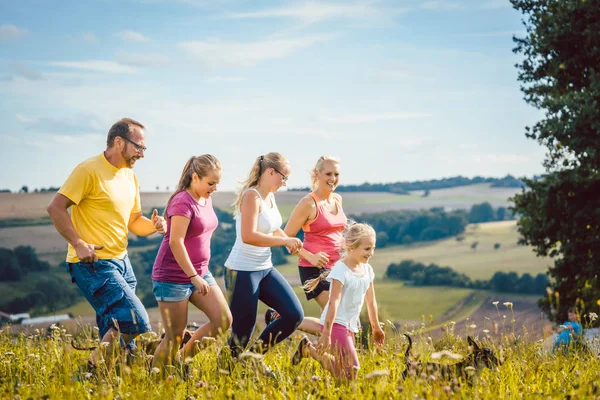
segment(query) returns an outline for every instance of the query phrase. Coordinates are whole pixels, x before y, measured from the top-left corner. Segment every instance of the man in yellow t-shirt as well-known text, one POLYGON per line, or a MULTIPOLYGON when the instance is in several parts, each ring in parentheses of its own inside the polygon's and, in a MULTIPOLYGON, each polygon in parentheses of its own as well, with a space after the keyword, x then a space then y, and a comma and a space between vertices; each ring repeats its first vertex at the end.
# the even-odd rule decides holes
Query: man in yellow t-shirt
MULTIPOLYGON (((103 348, 103 355, 97 349, 92 355, 88 364, 91 368, 96 368, 101 356, 110 354, 117 339, 130 348, 135 346, 134 337, 151 329, 147 312, 135 292, 137 281, 127 255, 128 231, 143 237, 156 232, 165 234, 167 225, 155 209, 150 220, 142 215, 137 177, 132 169, 137 160, 143 158, 146 149, 145 144, 144 126, 135 120, 124 118, 113 124, 108 133, 106 151, 83 162, 76 167, 51 202, 47 210, 57 230, 68 241, 67 267, 72 278, 96 312, 96 316, 101 342, 108 342, 110 346, 103 348), (67 211, 71 207, 71 217, 67 211)), ((107 367, 111 367, 114 360, 108 359, 107 367)))

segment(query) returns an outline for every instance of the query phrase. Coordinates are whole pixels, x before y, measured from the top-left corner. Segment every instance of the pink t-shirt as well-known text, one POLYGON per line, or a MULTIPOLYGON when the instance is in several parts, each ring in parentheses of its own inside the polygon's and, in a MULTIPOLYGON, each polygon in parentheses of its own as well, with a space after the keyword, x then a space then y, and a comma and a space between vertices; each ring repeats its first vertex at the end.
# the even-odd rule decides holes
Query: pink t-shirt
POLYGON ((190 259, 198 275, 203 276, 207 273, 211 253, 210 246, 211 237, 218 225, 218 220, 213 208, 211 198, 206 199, 205 205, 198 204, 185 189, 173 197, 167 209, 167 225, 168 229, 163 239, 153 266, 152 279, 156 281, 180 284, 191 283, 188 278, 176 261, 169 244, 171 228, 171 216, 178 215, 188 218, 190 222, 184 240, 184 244, 190 259))

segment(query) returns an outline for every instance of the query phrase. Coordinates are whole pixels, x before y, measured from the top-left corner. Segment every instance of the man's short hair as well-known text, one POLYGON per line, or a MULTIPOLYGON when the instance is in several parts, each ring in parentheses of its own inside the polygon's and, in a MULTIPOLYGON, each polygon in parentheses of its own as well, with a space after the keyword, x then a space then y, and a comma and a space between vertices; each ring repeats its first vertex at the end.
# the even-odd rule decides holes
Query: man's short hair
POLYGON ((570 307, 567 311, 569 313, 576 313, 576 311, 574 307, 570 307))
POLYGON ((129 138, 132 127, 136 126, 142 129, 145 129, 144 125, 143 125, 137 121, 130 118, 123 118, 113 124, 108 133, 107 140, 107 146, 111 148, 113 144, 116 137, 122 137, 129 138))

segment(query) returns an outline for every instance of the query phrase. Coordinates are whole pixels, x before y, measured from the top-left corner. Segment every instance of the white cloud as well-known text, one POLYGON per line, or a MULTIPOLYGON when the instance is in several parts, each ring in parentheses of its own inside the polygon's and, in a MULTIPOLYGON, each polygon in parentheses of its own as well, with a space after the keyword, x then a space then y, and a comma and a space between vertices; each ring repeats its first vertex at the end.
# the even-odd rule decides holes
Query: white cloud
POLYGON ((302 48, 309 47, 317 43, 332 39, 333 35, 313 35, 300 38, 270 39, 246 43, 240 42, 231 42, 215 39, 200 41, 187 41, 179 43, 179 46, 186 51, 201 64, 208 67, 237 66, 253 66, 265 60, 283 58, 289 55, 295 51, 302 48))
POLYGON ((100 72, 117 73, 133 73, 137 71, 137 68, 117 63, 112 61, 94 60, 88 60, 84 61, 67 61, 51 62, 47 65, 58 67, 76 69, 100 72))
POLYGON ((167 64, 169 63, 169 59, 166 55, 158 53, 136 53, 120 51, 116 55, 116 60, 122 64, 138 67, 158 66, 167 64))
POLYGON ((396 112, 394 113, 372 114, 357 115, 352 114, 336 117, 328 117, 324 119, 324 121, 336 124, 353 124, 368 123, 392 120, 419 119, 432 117, 432 115, 428 113, 406 113, 396 112))
POLYGON ((118 38, 119 37, 123 40, 133 42, 146 42, 150 40, 148 37, 143 35, 143 34, 133 31, 122 31, 117 34, 118 38))
POLYGON ((238 76, 214 76, 216 77, 207 78, 205 81, 208 83, 233 83, 245 81, 247 80, 247 78, 238 76))
POLYGON ((104 132, 105 128, 106 122, 96 115, 89 113, 79 113, 66 118, 48 117, 29 116, 21 114, 16 114, 16 118, 24 130, 59 137, 74 136, 78 137, 85 134, 104 132))
POLYGON ((24 36, 29 32, 16 26, 11 24, 4 24, 0 26, 0 41, 10 40, 13 39, 17 39, 24 36))
POLYGON ((240 19, 273 18, 296 18, 314 22, 328 19, 339 18, 364 19, 374 17, 384 16, 405 11, 402 9, 390 9, 378 8, 368 3, 328 3, 312 1, 308 1, 301 4, 293 4, 293 5, 255 11, 238 13, 232 13, 225 16, 229 18, 240 19))
POLYGON ((325 138, 329 138, 337 135, 327 130, 316 128, 299 128, 297 129, 293 129, 290 133, 295 134, 301 136, 309 136, 325 138))
POLYGON ((11 71, 17 75, 29 80, 33 81, 40 80, 44 79, 43 75, 38 71, 27 66, 19 62, 17 62, 10 65, 11 71))

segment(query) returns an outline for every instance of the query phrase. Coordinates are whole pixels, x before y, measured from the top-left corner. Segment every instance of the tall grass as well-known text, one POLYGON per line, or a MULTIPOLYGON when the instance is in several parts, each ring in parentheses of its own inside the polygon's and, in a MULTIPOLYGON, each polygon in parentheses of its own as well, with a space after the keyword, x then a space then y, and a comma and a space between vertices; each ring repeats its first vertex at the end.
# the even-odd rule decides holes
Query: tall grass
MULTIPOLYGON (((475 378, 445 379, 429 371, 415 373, 402 380, 406 340, 391 325, 386 324, 386 342, 383 348, 358 346, 361 369, 358 380, 350 383, 338 383, 315 361, 305 360, 293 368, 289 362, 298 340, 297 336, 284 341, 265 356, 264 360, 278 375, 278 379, 266 378, 250 365, 238 365, 230 374, 216 368, 217 353, 223 344, 223 339, 201 351, 189 364, 190 368, 188 376, 171 370, 165 380, 150 370, 150 359, 140 354, 129 366, 122 362, 115 370, 108 371, 101 369, 97 375, 88 373, 85 368, 89 352, 73 350, 70 344, 73 337, 63 329, 55 327, 45 332, 37 331, 31 334, 13 333, 9 327, 0 331, 0 392, 3 398, 27 399, 34 398, 79 399, 84 398, 131 399, 185 399, 216 398, 242 399, 371 398, 466 398, 495 399, 531 397, 552 398, 594 398, 599 395, 600 361, 593 355, 573 353, 564 356, 545 353, 540 342, 528 342, 511 334, 492 335, 480 339, 480 344, 491 347, 504 362, 497 372, 485 370, 475 378)), ((412 332, 415 343, 412 354, 414 360, 427 361, 433 351, 446 350, 463 355, 469 352, 465 338, 456 336, 451 329, 439 343, 434 344, 420 331, 412 332)))

